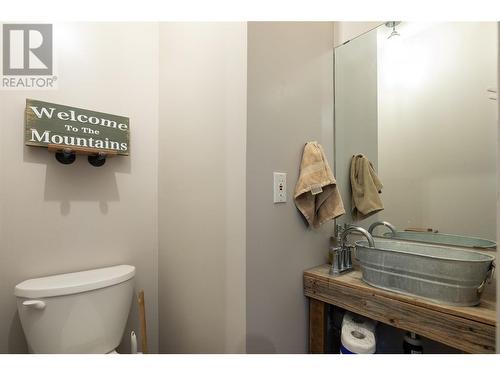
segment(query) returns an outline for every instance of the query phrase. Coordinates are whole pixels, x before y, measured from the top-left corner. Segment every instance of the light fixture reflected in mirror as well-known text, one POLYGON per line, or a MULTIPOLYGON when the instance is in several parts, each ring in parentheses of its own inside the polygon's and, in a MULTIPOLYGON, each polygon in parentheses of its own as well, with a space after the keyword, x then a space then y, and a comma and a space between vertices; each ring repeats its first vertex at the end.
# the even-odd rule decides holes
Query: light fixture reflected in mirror
POLYGON ((394 36, 400 36, 400 35, 396 30, 396 26, 400 24, 402 22, 400 21, 392 21, 384 23, 386 24, 384 25, 389 28, 392 28, 392 32, 391 33, 388 37, 387 39, 389 39, 393 37, 394 36))

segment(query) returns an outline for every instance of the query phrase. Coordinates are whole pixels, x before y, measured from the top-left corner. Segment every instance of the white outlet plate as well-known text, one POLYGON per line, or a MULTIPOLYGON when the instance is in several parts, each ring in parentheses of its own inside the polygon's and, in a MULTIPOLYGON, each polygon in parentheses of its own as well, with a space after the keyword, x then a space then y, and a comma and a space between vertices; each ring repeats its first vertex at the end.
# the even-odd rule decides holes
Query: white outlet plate
POLYGON ((274 203, 283 203, 287 201, 286 182, 286 173, 274 172, 273 171, 274 187, 274 203))

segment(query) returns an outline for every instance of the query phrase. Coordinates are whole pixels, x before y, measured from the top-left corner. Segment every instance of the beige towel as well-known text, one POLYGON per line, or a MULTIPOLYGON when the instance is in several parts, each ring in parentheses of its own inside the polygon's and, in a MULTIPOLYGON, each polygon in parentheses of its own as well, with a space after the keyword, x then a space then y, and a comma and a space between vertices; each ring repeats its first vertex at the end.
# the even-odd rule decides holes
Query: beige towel
POLYGON ((352 194, 352 215, 354 220, 356 221, 364 219, 384 209, 383 204, 379 195, 383 186, 381 182, 376 174, 372 164, 363 154, 358 154, 353 156, 351 160, 350 175, 352 194))
POLYGON ((324 223, 337 217, 345 213, 343 203, 337 188, 335 179, 327 161, 322 147, 318 143, 313 141, 306 144, 303 151, 299 177, 295 187, 294 197, 296 206, 306 219, 310 226, 317 228, 324 223))

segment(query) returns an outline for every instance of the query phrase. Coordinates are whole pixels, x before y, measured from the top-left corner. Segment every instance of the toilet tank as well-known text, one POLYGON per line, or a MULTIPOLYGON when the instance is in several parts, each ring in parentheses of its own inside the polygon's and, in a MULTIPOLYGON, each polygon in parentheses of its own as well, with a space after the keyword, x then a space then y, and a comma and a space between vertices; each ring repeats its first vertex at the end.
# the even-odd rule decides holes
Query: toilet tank
POLYGON ((110 267, 50 276, 23 281, 15 287, 15 293, 19 315, 30 353, 109 353, 119 345, 123 334, 130 310, 134 287, 135 266, 119 265, 110 267))

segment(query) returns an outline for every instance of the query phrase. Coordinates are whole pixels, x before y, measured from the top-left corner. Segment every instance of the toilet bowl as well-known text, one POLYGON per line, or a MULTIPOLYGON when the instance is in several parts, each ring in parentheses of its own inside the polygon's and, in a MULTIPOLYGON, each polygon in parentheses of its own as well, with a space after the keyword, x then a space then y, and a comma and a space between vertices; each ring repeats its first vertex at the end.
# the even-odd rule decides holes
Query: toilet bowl
POLYGON ((14 293, 17 298, 17 308, 30 353, 85 353, 89 354, 112 353, 120 343, 128 317, 133 295, 134 286, 135 266, 126 265, 116 266, 26 280, 17 285, 14 293))

